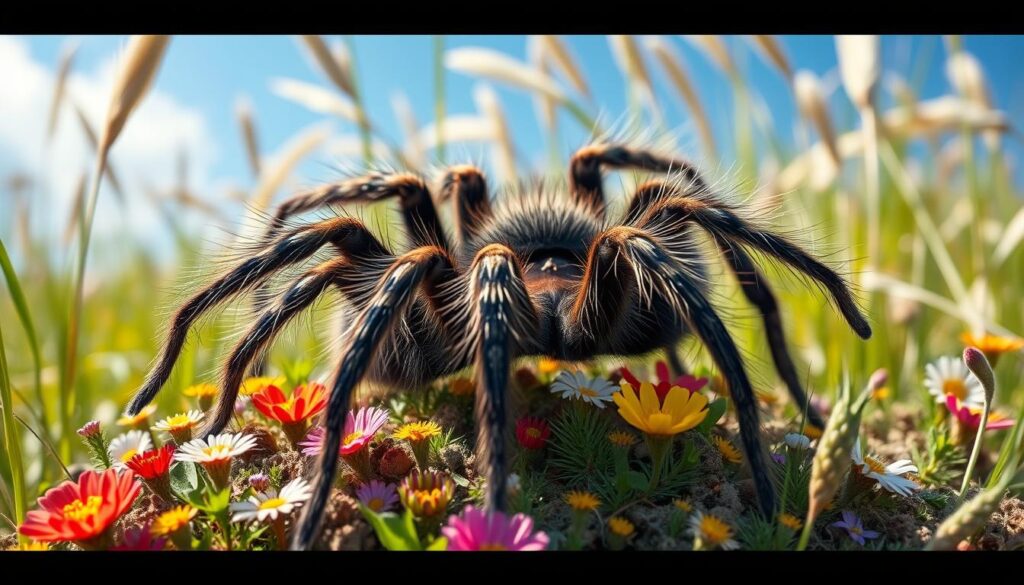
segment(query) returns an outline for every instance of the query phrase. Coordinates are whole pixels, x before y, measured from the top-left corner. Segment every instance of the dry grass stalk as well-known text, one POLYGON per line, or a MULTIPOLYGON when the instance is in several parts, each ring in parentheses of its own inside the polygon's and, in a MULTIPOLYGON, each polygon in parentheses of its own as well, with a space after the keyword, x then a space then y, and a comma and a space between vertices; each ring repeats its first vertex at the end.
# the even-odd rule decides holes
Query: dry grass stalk
POLYGON ((826 147, 836 166, 841 166, 841 158, 836 141, 836 137, 828 110, 828 106, 824 97, 819 80, 813 72, 801 70, 795 74, 793 86, 797 104, 802 115, 814 126, 826 147))
POLYGON ((556 35, 536 35, 535 38, 542 55, 549 57, 552 64, 557 67, 577 92, 586 97, 590 98, 590 91, 582 71, 567 45, 556 35))
POLYGON ((112 97, 99 143, 102 159, 116 140, 133 110, 137 107, 152 85, 171 37, 165 35, 138 35, 131 38, 125 54, 125 60, 115 81, 112 97))
POLYGON ((509 57, 498 51, 476 47, 465 47, 448 50, 445 54, 444 61, 446 68, 465 74, 485 77, 521 89, 542 94, 560 103, 566 103, 568 98, 565 92, 554 79, 547 75, 542 75, 534 68, 522 62, 509 57))
POLYGON ((505 115, 496 92, 489 85, 481 83, 476 86, 473 93, 478 110, 489 120, 492 126, 494 135, 494 161, 500 181, 514 181, 517 175, 514 149, 505 115))
MULTIPOLYGON (((527 54, 529 62, 543 75, 550 76, 551 70, 548 64, 547 54, 542 35, 532 35, 527 38, 527 54)), ((549 96, 541 94, 534 94, 533 99, 539 120, 546 131, 551 132, 555 127, 557 111, 557 102, 549 96)))
POLYGON ((609 42, 614 59, 630 85, 647 103, 655 117, 660 115, 655 96, 653 85, 639 49, 634 38, 629 35, 609 35, 609 42))
POLYGON ((250 199, 251 206, 258 211, 266 210, 270 204, 274 196, 301 160, 326 140, 330 134, 329 128, 322 124, 315 124, 302 130, 293 136, 283 148, 280 155, 273 160, 264 165, 262 173, 250 199))
POLYGON ((887 72, 884 78, 884 83, 889 93, 895 97, 897 101, 902 107, 910 109, 914 108, 918 101, 915 93, 905 78, 897 73, 893 72, 887 72))
POLYGON ((729 77, 733 78, 738 75, 738 71, 725 43, 723 39, 716 35, 683 35, 682 37, 693 45, 699 50, 721 71, 729 77))
MULTIPOLYGON (((954 53, 948 58, 946 65, 946 72, 951 84, 959 94, 985 110, 989 110, 993 108, 991 96, 983 69, 979 61, 972 54, 962 50, 954 53)), ((987 147, 991 150, 999 149, 1000 137, 998 132, 988 131, 984 135, 987 147)))
POLYGON ((993 257, 993 268, 997 267, 1003 263, 1018 247, 1024 239, 1024 208, 1021 208, 1007 224, 999 240, 999 243, 994 252, 993 257))
MULTIPOLYGON (((99 145, 99 139, 96 131, 89 121, 84 112, 77 103, 72 101, 72 106, 84 135, 94 153, 98 153, 99 145)), ((103 172, 114 193, 119 204, 124 205, 126 201, 123 189, 112 164, 108 160, 103 169, 103 172)))
POLYGON ((880 45, 879 38, 875 35, 837 35, 835 40, 840 69, 841 79, 845 90, 858 109, 871 108, 873 97, 873 91, 880 77, 880 45))
POLYGON ((62 241, 65 246, 70 245, 77 228, 79 219, 83 209, 85 200, 88 174, 83 171, 76 182, 73 192, 73 206, 62 234, 62 241))
POLYGON ((715 158, 717 149, 709 120, 697 93, 683 64, 682 56, 672 48, 670 44, 660 37, 652 36, 646 40, 647 48, 653 53, 668 77, 670 82, 686 103, 691 112, 699 134, 709 156, 715 158))
POLYGON ((399 92, 392 96, 391 103, 396 118, 403 132, 405 143, 403 150, 405 156, 415 168, 422 168, 426 161, 426 154, 417 132, 419 125, 414 114, 411 103, 405 93, 399 92))
POLYGON ((418 139, 425 148, 436 148, 440 138, 446 144, 461 142, 467 142, 490 141, 495 139, 494 128, 490 121, 482 116, 466 115, 457 115, 445 117, 442 131, 443 135, 439 137, 438 129, 435 123, 431 123, 418 130, 418 139))
POLYGON ((79 46, 77 42, 66 43, 62 50, 55 80, 53 97, 48 116, 46 136, 47 143, 51 140, 55 134, 59 116, 60 109, 65 95, 67 79, 71 70, 72 65, 79 46))
POLYGON ((351 98, 355 97, 355 90, 347 62, 337 60, 321 37, 317 35, 301 35, 301 40, 315 61, 318 67, 338 89, 351 98))
POLYGON ((240 96, 236 101, 235 110, 237 121, 242 132, 243 142, 246 151, 247 159, 254 176, 259 177, 261 170, 261 165, 258 140, 251 104, 249 100, 244 96, 240 96))
POLYGON ((296 103, 314 112, 326 115, 335 116, 353 122, 358 123, 360 119, 357 109, 351 101, 321 86, 316 85, 288 78, 273 78, 270 83, 270 90, 280 97, 296 103))
POLYGON ((771 35, 748 35, 752 45, 763 58, 777 69, 783 77, 788 80, 793 77, 793 71, 786 55, 778 39, 771 35))

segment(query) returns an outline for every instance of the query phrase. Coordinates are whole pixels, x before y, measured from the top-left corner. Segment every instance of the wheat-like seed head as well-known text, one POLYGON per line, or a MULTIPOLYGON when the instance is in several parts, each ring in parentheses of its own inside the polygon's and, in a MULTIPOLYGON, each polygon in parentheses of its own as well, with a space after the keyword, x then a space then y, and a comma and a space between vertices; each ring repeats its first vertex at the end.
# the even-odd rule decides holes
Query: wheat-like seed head
POLYGON ((86 193, 87 177, 87 173, 82 172, 76 182, 73 193, 73 206, 63 232, 62 239, 65 246, 70 245, 80 221, 80 217, 83 212, 86 193))
POLYGON ((714 155, 717 151, 711 126, 697 93, 683 64, 682 56, 672 48, 670 44, 660 37, 652 36, 646 39, 645 43, 648 49, 653 53, 668 77, 670 82, 686 103, 691 112, 699 133, 708 153, 714 155))
POLYGON ((857 107, 862 110, 871 107, 873 90, 880 77, 880 43, 877 35, 836 35, 836 46, 842 82, 846 92, 857 107))
POLYGON ((653 85, 635 39, 629 35, 609 35, 609 43, 614 59, 629 83, 638 89, 652 108, 656 108, 653 85))
POLYGON ((236 100, 235 109, 236 117, 243 136, 243 140, 249 164, 255 176, 259 176, 261 168, 260 156, 257 135, 250 101, 244 96, 239 96, 236 100))
POLYGON ((996 509, 1006 490, 1006 483, 1001 483, 981 492, 969 501, 960 506, 957 510, 940 524, 931 540, 926 546, 924 550, 955 550, 959 543, 972 535, 984 526, 996 509))
POLYGON ((57 74, 55 79, 53 99, 51 105, 48 116, 46 136, 47 141, 52 140, 53 136, 55 132, 59 115, 60 107, 63 101, 66 89, 66 83, 79 45, 76 41, 64 45, 61 54, 57 74))
POLYGON ((721 71, 729 77, 737 76, 738 72, 734 62, 723 39, 716 35, 682 35, 682 37, 693 45, 699 50, 721 71))
POLYGON ((403 148, 404 155, 410 162, 414 168, 421 168, 426 162, 426 157, 423 145, 420 141, 417 130, 419 126, 408 97, 405 93, 400 91, 392 95, 391 101, 392 109, 404 135, 405 144, 403 148))
MULTIPOLYGON (((527 38, 527 56, 530 63, 543 75, 550 76, 551 70, 548 64, 547 52, 541 35, 532 35, 527 38)), ((543 127, 548 131, 553 130, 555 123, 558 103, 549 96, 541 94, 535 94, 533 98, 538 117, 543 127)))
POLYGON ((265 165, 251 197, 251 205, 258 211, 265 210, 269 205, 274 195, 301 160, 326 140, 331 130, 322 124, 315 124, 302 130, 291 138, 277 158, 265 165))
POLYGON ((166 35, 137 35, 131 37, 124 58, 113 87, 112 95, 103 129, 100 135, 99 148, 101 160, 105 158, 106 154, 119 135, 133 110, 137 107, 153 82, 171 38, 166 35))
POLYGON ((296 103, 314 112, 337 117, 353 122, 359 122, 359 114, 353 103, 341 95, 330 91, 324 87, 288 78, 273 78, 270 83, 271 91, 280 97, 296 103))
POLYGON ((346 58, 348 53, 341 53, 342 59, 336 58, 329 49, 321 37, 317 35, 301 35, 301 40, 313 58, 317 66, 340 91, 354 99, 355 95, 354 85, 351 78, 351 72, 346 58))
POLYGON ((590 91, 584 75, 576 60, 573 56, 569 48, 557 35, 537 35, 538 45, 543 56, 550 57, 551 63, 557 67, 577 92, 586 97, 590 98, 590 91))
POLYGON ((798 107, 802 115, 814 126, 837 166, 841 164, 841 159, 836 142, 836 138, 826 102, 817 76, 812 72, 805 70, 799 70, 794 77, 794 91, 798 107))
POLYGON ((564 90, 550 76, 540 74, 537 70, 522 62, 509 57, 495 50, 476 47, 464 47, 449 50, 445 53, 444 62, 448 69, 469 75, 486 77, 523 90, 543 94, 560 103, 568 102, 568 98, 564 90))
MULTIPOLYGON (((442 128, 443 139, 445 143, 490 141, 495 139, 494 127, 490 120, 484 116, 466 115, 445 116, 442 128)), ((426 148, 435 148, 438 144, 438 132, 436 123, 432 122, 420 129, 417 135, 419 141, 426 148)))
POLYGON ((771 35, 749 35, 752 46, 761 54, 763 58, 776 68, 785 79, 791 79, 793 75, 793 71, 786 55, 778 39, 771 35))
POLYGON ((516 177, 516 167, 514 150, 507 122, 497 94, 489 84, 479 83, 474 89, 473 94, 478 110, 490 121, 494 136, 495 156, 495 163, 501 181, 514 181, 516 177))

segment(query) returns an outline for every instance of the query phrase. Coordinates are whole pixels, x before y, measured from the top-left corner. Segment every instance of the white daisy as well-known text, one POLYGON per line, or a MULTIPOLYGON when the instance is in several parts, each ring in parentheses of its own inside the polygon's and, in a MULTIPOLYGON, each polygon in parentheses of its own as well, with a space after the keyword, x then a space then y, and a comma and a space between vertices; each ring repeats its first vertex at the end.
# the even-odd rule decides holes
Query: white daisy
POLYGON ((157 422, 152 428, 155 430, 169 433, 177 442, 183 442, 191 439, 191 431, 205 416, 203 412, 198 410, 191 410, 186 412, 167 417, 157 422))
POLYGON ((256 445, 256 439, 251 435, 224 433, 209 437, 205 440, 200 438, 192 440, 180 446, 175 454, 175 460, 204 464, 228 461, 248 451, 256 445))
POLYGON ((126 463, 130 460, 137 454, 144 453, 152 448, 152 442, 148 433, 141 430, 131 430, 113 439, 108 448, 108 452, 115 468, 120 469, 127 469, 126 463))
POLYGON ((785 444, 792 449, 805 450, 810 447, 810 438, 800 433, 789 433, 785 435, 784 440, 785 444))
POLYGON ((934 396, 937 403, 945 404, 947 395, 954 395, 961 403, 979 408, 984 406, 984 390, 980 382, 967 367, 959 357, 953 357, 943 356, 925 366, 926 373, 924 383, 928 391, 934 396))
POLYGON ((902 476, 908 473, 918 473, 918 468, 909 460, 903 459, 887 465, 878 459, 869 455, 863 456, 859 437, 858 437, 851 455, 854 462, 859 468, 859 472, 866 477, 873 479, 883 488, 891 492, 905 496, 911 495, 913 491, 919 490, 923 486, 910 479, 902 476))
POLYGON ((607 380, 599 377, 592 378, 581 372, 572 373, 567 371, 562 371, 551 385, 550 389, 552 393, 561 393, 562 398, 568 398, 580 399, 603 409, 605 402, 611 402, 613 394, 618 391, 618 387, 607 380))
POLYGON ((301 506, 305 501, 309 500, 312 494, 312 488, 303 478, 297 478, 283 487, 279 493, 272 489, 252 496, 246 501, 234 503, 230 508, 233 513, 232 522, 244 522, 254 520, 261 522, 277 520, 279 514, 285 516, 291 514, 293 510, 301 506))

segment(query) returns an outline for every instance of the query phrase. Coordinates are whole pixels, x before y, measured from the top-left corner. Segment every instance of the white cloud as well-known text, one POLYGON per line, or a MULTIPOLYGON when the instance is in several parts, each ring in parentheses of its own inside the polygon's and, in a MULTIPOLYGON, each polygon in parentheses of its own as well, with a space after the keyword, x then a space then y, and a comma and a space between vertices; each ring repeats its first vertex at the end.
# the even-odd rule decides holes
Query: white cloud
MULTIPOLYGON (((73 191, 80 175, 93 168, 94 154, 82 131, 73 109, 67 102, 63 105, 56 133, 48 152, 44 151, 46 125, 54 87, 56 63, 43 63, 32 56, 27 40, 0 35, 0 76, 4 81, 4 89, 0 90, 0 175, 21 171, 35 177, 44 172, 46 177, 33 202, 33 223, 37 233, 46 229, 48 241, 57 242, 72 207, 73 191)), ((101 190, 94 229, 97 243, 127 229, 149 247, 165 252, 172 236, 143 190, 146 185, 159 190, 169 190, 176 182, 178 152, 183 149, 188 152, 190 188, 196 193, 216 193, 215 188, 223 182, 212 179, 211 171, 217 158, 216 144, 201 112, 160 91, 152 90, 131 118, 112 150, 111 162, 123 186, 129 206, 122 214, 109 184, 101 190)), ((120 55, 112 56, 93 71, 74 70, 68 78, 67 96, 79 104, 94 127, 98 128, 105 115, 114 75, 120 55)), ((190 222, 201 222, 204 218, 193 215, 190 222)))

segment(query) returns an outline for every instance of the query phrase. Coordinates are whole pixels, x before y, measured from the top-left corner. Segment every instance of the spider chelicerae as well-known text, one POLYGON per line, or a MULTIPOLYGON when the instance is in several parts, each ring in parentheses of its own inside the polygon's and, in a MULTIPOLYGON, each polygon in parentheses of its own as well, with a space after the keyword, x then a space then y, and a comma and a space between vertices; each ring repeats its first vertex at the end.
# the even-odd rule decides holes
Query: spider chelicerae
POLYGON ((486 482, 486 505, 491 509, 504 510, 507 484, 506 398, 513 359, 539 355, 559 360, 582 361, 605 355, 636 356, 664 348, 675 370, 685 371, 673 348, 690 333, 699 337, 723 376, 737 411, 742 443, 762 513, 772 517, 776 499, 762 444, 755 396, 736 345, 707 297, 709 284, 696 235, 703 232, 721 252, 748 299, 760 312, 776 369, 811 424, 822 425, 819 415, 810 407, 788 352, 775 297, 747 250, 755 250, 802 273, 822 285, 854 331, 866 339, 872 329, 858 309, 843 278, 788 239, 758 226, 743 209, 717 196, 689 162, 618 144, 592 143, 571 157, 567 194, 526 187, 492 204, 483 172, 470 165, 450 167, 444 173, 438 199, 453 202, 454 243, 444 229, 426 181, 407 172, 373 173, 316 188, 284 201, 272 217, 260 249, 194 295, 175 312, 161 354, 126 410, 132 415, 152 400, 166 381, 194 322, 207 310, 254 289, 258 314, 225 363, 218 406, 202 434, 219 432, 230 421, 241 382, 285 324, 331 288, 341 293, 347 321, 324 422, 326 432, 314 494, 293 537, 292 548, 309 548, 315 541, 337 469, 342 429, 354 387, 364 379, 392 386, 419 387, 469 366, 475 367, 478 459, 486 482), (290 228, 291 217, 325 207, 398 198, 409 243, 399 254, 380 242, 357 218, 339 216, 290 228), (602 170, 609 168, 645 170, 663 176, 639 185, 621 219, 607 219, 602 170), (275 299, 264 289, 271 276, 307 260, 326 247, 330 258, 306 271, 275 299))

